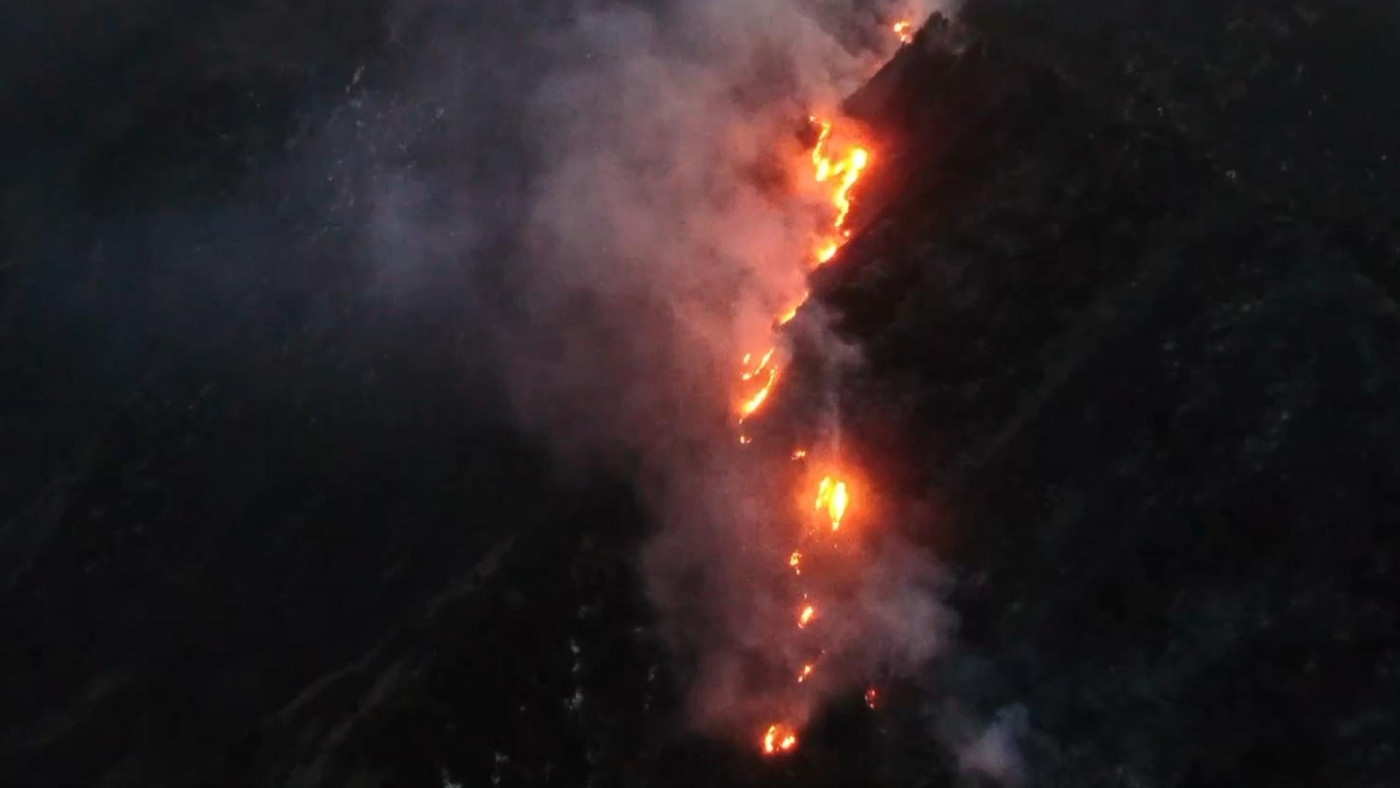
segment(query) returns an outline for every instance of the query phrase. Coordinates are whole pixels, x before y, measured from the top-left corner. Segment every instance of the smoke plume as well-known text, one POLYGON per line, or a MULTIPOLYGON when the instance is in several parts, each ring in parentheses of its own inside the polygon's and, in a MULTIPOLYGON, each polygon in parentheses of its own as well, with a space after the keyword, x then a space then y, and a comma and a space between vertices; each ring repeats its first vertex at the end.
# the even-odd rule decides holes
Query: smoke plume
MULTIPOLYGON (((403 281, 422 292, 461 283, 434 279, 432 259, 459 257, 472 261, 472 323, 504 382, 515 418, 577 467, 597 463, 631 469, 660 527, 643 555, 643 575, 690 695, 689 711, 697 728, 751 744, 770 718, 803 724, 825 696, 862 689, 867 681, 912 672, 944 647, 952 616, 938 603, 941 576, 935 564, 889 539, 856 548, 860 572, 832 579, 832 599, 820 608, 824 664, 798 693, 792 677, 810 654, 794 619, 784 530, 791 526, 793 472, 741 451, 735 440, 732 384, 739 358, 770 340, 774 316, 801 291, 823 198, 810 186, 808 116, 835 117, 840 101, 899 46, 889 27, 896 18, 924 18, 934 9, 891 0, 885 3, 716 1, 586 5, 514 20, 530 28, 504 58, 523 69, 501 73, 447 47, 424 58, 435 67, 424 87, 450 120, 506 110, 513 129, 495 134, 462 120, 472 141, 489 140, 466 171, 380 173, 370 247, 395 298, 403 298, 403 281), (503 152, 488 142, 506 136, 523 142, 521 149, 503 152)), ((824 377, 826 417, 809 432, 839 444, 835 382, 859 357, 828 334, 816 314, 803 331, 832 360, 824 377)))

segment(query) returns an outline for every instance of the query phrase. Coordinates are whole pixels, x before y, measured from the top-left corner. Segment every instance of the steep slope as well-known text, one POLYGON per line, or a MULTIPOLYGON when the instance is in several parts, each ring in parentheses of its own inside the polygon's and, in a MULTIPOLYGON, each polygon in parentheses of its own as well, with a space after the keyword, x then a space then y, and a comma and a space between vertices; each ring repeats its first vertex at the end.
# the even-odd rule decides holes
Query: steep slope
MULTIPOLYGON (((387 658, 361 676, 366 703, 347 730, 302 709, 271 727, 270 742, 298 731, 312 739, 272 772, 344 780, 357 775, 444 775, 464 782, 725 785, 730 784, 946 785, 958 769, 977 771, 958 721, 1010 720, 1032 784, 1377 784, 1393 771, 1395 646, 1394 591, 1397 449, 1396 305, 1375 277, 1388 263, 1353 228, 1385 224, 1384 207, 1334 223, 1333 198, 1244 173, 1270 156, 1247 143, 1255 127, 1213 112, 1211 97, 1241 89, 1233 72, 1172 94, 1180 112, 1156 112, 1140 78, 1107 79, 1121 63, 1106 57, 1138 28, 1056 17, 1076 35, 1106 29, 1103 47, 1075 49, 1038 22, 1045 10, 971 7, 966 27, 934 25, 848 105, 875 130, 881 163, 863 184, 854 218, 861 231, 816 281, 816 294, 837 312, 837 329, 864 350, 866 363, 842 394, 852 453, 910 513, 904 530, 959 570, 953 599, 963 619, 962 646, 872 716, 854 698, 817 725, 799 754, 776 765, 685 735, 628 566, 628 540, 593 530, 543 571, 573 573, 570 587, 545 591, 502 578, 502 594, 462 603, 479 612, 513 604, 543 653, 485 667, 475 653, 478 615, 436 619, 406 674, 387 658), (554 615, 531 619, 540 593, 559 605, 554 615), (1221 121, 1210 129, 1181 120, 1196 115, 1221 121)), ((1326 48, 1244 28, 1217 41, 1233 59, 1305 58, 1326 48)), ((1302 146, 1298 178, 1369 180, 1302 146)), ((1285 85, 1248 81, 1250 101, 1289 103, 1285 85)), ((1181 61, 1217 56, 1160 35, 1159 48, 1181 61)), ((1281 120, 1267 144, 1300 136, 1306 114, 1281 120)), ((1348 26, 1329 14, 1306 24, 1348 26)))

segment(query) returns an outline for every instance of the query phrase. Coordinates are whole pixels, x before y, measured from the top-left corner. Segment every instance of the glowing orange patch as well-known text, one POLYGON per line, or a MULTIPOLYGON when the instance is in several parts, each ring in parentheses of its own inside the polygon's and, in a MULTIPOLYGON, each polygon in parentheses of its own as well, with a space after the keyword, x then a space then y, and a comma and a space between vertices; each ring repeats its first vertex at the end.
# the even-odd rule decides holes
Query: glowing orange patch
POLYGON ((777 723, 769 726, 762 738, 762 750, 765 755, 775 755, 793 750, 797 744, 797 737, 794 729, 789 725, 782 723, 777 723))

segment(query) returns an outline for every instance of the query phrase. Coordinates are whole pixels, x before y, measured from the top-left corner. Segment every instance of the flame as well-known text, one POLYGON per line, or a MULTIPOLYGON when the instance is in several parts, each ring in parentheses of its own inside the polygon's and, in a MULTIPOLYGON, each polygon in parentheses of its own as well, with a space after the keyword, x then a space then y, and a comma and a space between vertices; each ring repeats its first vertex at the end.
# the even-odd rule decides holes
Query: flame
POLYGON ((813 254, 818 266, 830 260, 849 237, 849 231, 844 227, 852 205, 850 193, 869 164, 871 154, 864 148, 854 145, 841 156, 833 158, 828 151, 832 128, 831 122, 813 120, 819 127, 818 139, 811 153, 815 181, 822 185, 835 178, 836 186, 829 201, 837 212, 830 232, 817 239, 813 254))
MULTIPOLYGON (((742 373, 742 379, 747 382, 763 372, 767 369, 776 351, 776 348, 770 348, 753 368, 742 373)), ((746 354, 743 360, 743 365, 750 365, 752 358, 752 354, 746 354)))
POLYGON ((815 501, 815 509, 820 512, 825 511, 831 523, 832 532, 838 530, 846 512, 849 502, 849 494, 846 482, 829 475, 821 479, 815 501))
MULTIPOLYGON (((809 116, 809 120, 818 126, 818 139, 810 154, 815 182, 819 184, 835 183, 829 201, 836 213, 829 230, 822 233, 814 240, 813 257, 818 266, 831 260, 851 235, 845 224, 852 206, 850 192, 870 163, 870 153, 862 147, 853 146, 837 157, 829 151, 833 127, 832 123, 809 116)), ((753 354, 745 354, 741 364, 742 383, 759 385, 742 398, 738 406, 740 421, 756 413, 767 401, 781 374, 780 364, 774 359, 778 348, 770 347, 755 363, 753 354)), ((775 328, 781 327, 794 319, 810 296, 805 292, 773 320, 775 328)))
POLYGON ((793 750, 797 743, 797 737, 794 729, 785 723, 776 723, 768 727, 762 738, 762 750, 765 755, 773 755, 793 750))
POLYGON ((810 292, 804 292, 801 297, 780 315, 775 322, 775 327, 780 327, 785 325, 795 318, 800 308, 805 304, 809 297, 810 292))
POLYGON ((864 700, 869 709, 876 709, 879 701, 877 690, 873 687, 866 689, 864 696, 864 700))
MULTIPOLYGON (((849 195, 851 189, 859 179, 864 169, 868 166, 869 158, 868 152, 862 148, 854 148, 843 161, 838 164, 832 173, 841 176, 841 183, 833 198, 833 203, 840 210, 833 226, 839 229, 844 227, 845 221, 851 208, 851 201, 849 195)), ((843 233, 843 237, 849 237, 849 233, 843 233)))
POLYGON ((769 363, 775 350, 771 350, 766 353, 758 366, 751 370, 743 373, 742 379, 746 382, 762 376, 764 380, 756 391, 748 398, 742 401, 739 407, 739 411, 741 418, 750 416, 762 406, 768 397, 779 376, 779 369, 777 365, 769 363))
MULTIPOLYGON (((831 260, 852 235, 847 223, 852 207, 851 192, 871 162, 869 150, 849 142, 847 133, 834 134, 832 122, 808 117, 818 135, 810 154, 812 176, 830 210, 828 222, 811 240, 809 267, 817 267, 831 260)), ((757 355, 751 353, 744 356, 740 366, 741 387, 737 407, 740 424, 765 405, 782 374, 784 359, 777 341, 770 341, 768 349, 757 355)), ((847 482, 834 476, 826 476, 820 481, 814 507, 830 520, 832 532, 839 529, 851 500, 847 482)), ((786 721, 769 725, 761 739, 762 753, 770 756, 792 751, 798 744, 796 727, 786 721)), ((793 320, 811 295, 805 290, 773 319, 772 327, 774 333, 793 320)), ((817 615, 816 606, 806 603, 807 595, 803 593, 796 626, 805 630, 817 615)), ((802 577, 803 553, 794 549, 786 561, 796 576, 802 577)), ((805 663, 801 667, 795 682, 803 685, 814 673, 815 663, 805 663)), ((752 433, 740 426, 739 442, 745 446, 753 442, 752 433)), ((790 456, 793 461, 807 459, 808 448, 796 448, 790 456)), ((895 30, 903 37, 911 27, 906 23, 895 30)), ((867 693, 867 703, 873 703, 873 694, 867 693)))
POLYGON ((895 34, 903 44, 909 44, 913 42, 912 23, 906 20, 900 20, 892 25, 892 29, 895 34))

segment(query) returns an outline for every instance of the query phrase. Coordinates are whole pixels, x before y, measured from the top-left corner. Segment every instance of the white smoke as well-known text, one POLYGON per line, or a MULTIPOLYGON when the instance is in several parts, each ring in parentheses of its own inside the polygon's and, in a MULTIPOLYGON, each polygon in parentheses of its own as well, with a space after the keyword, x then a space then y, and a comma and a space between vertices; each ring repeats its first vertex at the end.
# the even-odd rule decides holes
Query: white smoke
MULTIPOLYGON (((422 173, 428 194, 446 187, 451 205, 472 207, 454 232, 473 248, 477 265, 500 265, 511 301, 483 323, 481 339, 494 355, 520 422, 571 461, 631 467, 661 528, 644 553, 644 574, 664 632, 689 683, 695 724, 751 743, 755 724, 776 714, 800 724, 825 695, 859 689, 868 678, 912 673, 946 646, 952 615, 939 603, 941 573, 917 551, 890 543, 861 557, 861 577, 843 580, 840 597, 823 606, 821 624, 831 656, 800 697, 793 694, 791 668, 805 658, 795 632, 785 565, 790 472, 747 457, 734 443, 731 392, 737 359, 767 342, 774 315, 802 289, 806 265, 823 195, 805 191, 811 174, 801 133, 807 115, 834 116, 841 98, 859 86, 899 44, 888 26, 899 18, 925 19, 933 7, 892 0, 883 3, 713 0, 648 5, 582 4, 541 24, 518 55, 538 78, 512 78, 520 133, 531 153, 520 183, 505 191, 509 218, 493 212, 492 192, 503 174, 485 163, 448 185, 422 173), (516 238, 502 261, 475 253, 491 243, 484 224, 505 219, 516 238)), ((376 244, 401 249, 428 199, 420 182, 399 180, 377 211, 376 244)), ((489 86, 438 75, 430 88, 448 107, 471 113, 459 94, 490 92, 489 86)), ((817 342, 844 359, 830 367, 838 378, 851 352, 824 334, 817 342)), ((821 424, 812 432, 839 433, 839 425, 821 424)))
POLYGON ((1020 752, 1020 742, 1030 733, 1029 715, 1024 707, 1012 706, 1000 710, 989 723, 976 722, 955 708, 945 711, 943 719, 943 738, 952 750, 959 773, 972 784, 982 785, 1017 786, 1026 782, 1027 771, 1020 752))

